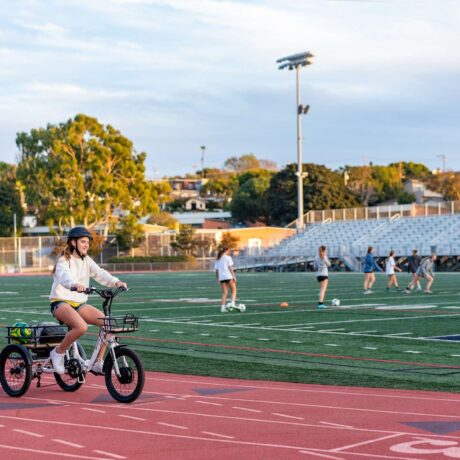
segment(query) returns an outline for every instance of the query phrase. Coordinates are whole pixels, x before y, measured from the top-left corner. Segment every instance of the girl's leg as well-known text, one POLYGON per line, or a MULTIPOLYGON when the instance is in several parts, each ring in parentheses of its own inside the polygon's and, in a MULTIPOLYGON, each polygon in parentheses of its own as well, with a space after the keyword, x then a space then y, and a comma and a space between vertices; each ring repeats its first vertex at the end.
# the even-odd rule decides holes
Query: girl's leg
POLYGON ((369 275, 368 288, 370 290, 372 289, 373 285, 375 282, 375 275, 374 273, 370 273, 369 275))
POLYGON ((231 300, 232 304, 235 304, 237 293, 236 283, 235 280, 231 280, 229 284, 230 284, 231 292, 231 300))
POLYGON ((221 305, 224 306, 226 305, 226 303, 228 288, 227 283, 221 283, 222 293, 222 300, 221 305))
POLYGON ((393 283, 396 288, 399 289, 399 286, 396 275, 393 275, 393 283))
POLYGON ((434 280, 433 277, 427 274, 425 277, 427 281, 427 283, 426 287, 425 292, 430 291, 434 280))
POLYGON ((328 279, 324 280, 325 281, 320 282, 320 286, 319 303, 321 304, 323 303, 325 295, 328 285, 328 279))
POLYGON ((79 314, 74 308, 67 304, 62 304, 55 310, 54 315, 57 320, 67 325, 70 329, 60 344, 56 348, 56 352, 63 355, 65 352, 73 342, 86 333, 88 326, 84 319, 79 314))
MULTIPOLYGON (((86 322, 86 323, 101 327, 104 322, 103 320, 104 314, 92 305, 86 305, 80 309, 78 313, 86 322)), ((106 345, 103 343, 97 357, 98 360, 103 360, 105 353, 106 349, 106 345)))
POLYGON ((387 290, 389 290, 390 289, 393 283, 393 276, 395 275, 390 275, 389 277, 388 275, 387 290))
POLYGON ((364 276, 364 280, 363 287, 364 291, 367 291, 369 288, 369 283, 370 273, 365 273, 364 276))

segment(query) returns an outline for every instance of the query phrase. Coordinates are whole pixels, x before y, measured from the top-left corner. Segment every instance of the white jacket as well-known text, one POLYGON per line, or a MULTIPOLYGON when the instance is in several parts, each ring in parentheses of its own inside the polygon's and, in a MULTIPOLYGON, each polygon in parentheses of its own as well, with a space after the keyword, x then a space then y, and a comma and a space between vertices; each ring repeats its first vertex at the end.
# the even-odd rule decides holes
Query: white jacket
POLYGON ((61 256, 57 262, 55 273, 53 277, 53 283, 49 298, 63 300, 80 303, 85 303, 89 297, 86 294, 69 290, 73 285, 80 284, 89 287, 90 277, 94 279, 101 284, 108 287, 115 287, 119 279, 113 276, 105 270, 101 268, 88 256, 83 259, 72 256, 68 260, 61 256))

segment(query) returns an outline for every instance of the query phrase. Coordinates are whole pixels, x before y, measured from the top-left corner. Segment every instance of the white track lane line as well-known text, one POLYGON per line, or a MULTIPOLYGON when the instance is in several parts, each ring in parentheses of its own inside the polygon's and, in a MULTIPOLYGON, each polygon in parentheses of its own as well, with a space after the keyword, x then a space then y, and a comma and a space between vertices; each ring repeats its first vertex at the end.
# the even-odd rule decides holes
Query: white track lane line
POLYGON ((106 412, 107 411, 96 409, 83 407, 83 408, 80 409, 92 412, 101 413, 105 414, 106 412))
POLYGON ((211 402, 203 401, 195 401, 196 403, 203 404, 218 406, 222 406, 224 404, 211 402))
MULTIPOLYGON (((80 454, 71 454, 60 452, 48 451, 37 449, 33 449, 29 448, 4 445, 0 444, 0 449, 8 449, 23 452, 29 452, 33 454, 45 454, 49 456, 56 456, 60 458, 72 458, 82 460, 107 460, 107 458, 98 457, 90 456, 84 456, 80 454)), ((30 456, 26 458, 33 458, 33 456, 30 456)))
POLYGON ((28 431, 19 429, 13 429, 15 432, 31 436, 40 438, 44 437, 44 435, 28 431))
POLYGON ((163 422, 157 422, 158 425, 160 425, 175 428, 185 430, 189 428, 187 427, 176 425, 171 424, 163 422))
POLYGON ((225 435, 217 433, 205 431, 201 431, 202 434, 210 435, 212 436, 216 436, 221 438, 230 439, 234 439, 234 437, 232 436, 225 435))
POLYGON ((254 409, 241 407, 235 406, 231 407, 234 409, 236 409, 250 412, 259 413, 263 413, 261 412, 263 411, 254 409))
POLYGON ((134 420, 142 421, 146 421, 146 419, 138 417, 121 414, 118 414, 119 417, 121 417, 134 420))
POLYGON ((300 450, 299 453, 304 454, 308 454, 310 455, 328 459, 335 460, 345 460, 341 457, 337 457, 323 454, 321 454, 306 450, 300 450))
POLYGON ((348 428, 352 429, 354 428, 353 426, 340 424, 330 422, 320 421, 318 422, 321 424, 322 424, 334 427, 344 428, 348 428))
POLYGON ((304 418, 302 417, 291 416, 286 414, 276 413, 272 413, 272 415, 279 416, 279 417, 283 417, 291 419, 300 420, 304 420, 304 418))
POLYGON ((364 445, 370 444, 397 437, 401 436, 404 434, 402 433, 395 433, 390 435, 357 443, 336 448, 330 450, 331 454, 333 452, 340 452, 344 450, 350 449, 363 446, 364 445))
POLYGON ((105 455, 113 458, 122 460, 128 458, 120 455, 119 455, 104 451, 100 450, 93 450, 94 453, 105 455))
POLYGON ((82 448, 85 446, 78 444, 67 441, 59 439, 52 439, 52 441, 68 446, 78 448, 82 448))

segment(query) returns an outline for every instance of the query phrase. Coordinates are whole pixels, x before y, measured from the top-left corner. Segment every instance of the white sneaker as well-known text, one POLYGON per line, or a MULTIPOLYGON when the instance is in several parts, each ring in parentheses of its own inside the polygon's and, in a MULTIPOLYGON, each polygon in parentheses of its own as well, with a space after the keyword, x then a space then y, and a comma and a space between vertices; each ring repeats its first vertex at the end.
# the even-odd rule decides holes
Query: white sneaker
POLYGON ((373 291, 369 289, 368 289, 364 291, 364 295, 368 295, 373 293, 373 291))
POLYGON ((92 367, 91 370, 92 371, 95 373, 99 374, 103 374, 103 367, 104 361, 100 359, 98 359, 92 367))
POLYGON ((64 360, 65 354, 58 354, 55 348, 50 352, 50 357, 54 371, 59 374, 64 374, 65 372, 64 360))
POLYGON ((228 310, 226 306, 224 305, 222 305, 221 308, 221 313, 225 313, 229 311, 228 310))

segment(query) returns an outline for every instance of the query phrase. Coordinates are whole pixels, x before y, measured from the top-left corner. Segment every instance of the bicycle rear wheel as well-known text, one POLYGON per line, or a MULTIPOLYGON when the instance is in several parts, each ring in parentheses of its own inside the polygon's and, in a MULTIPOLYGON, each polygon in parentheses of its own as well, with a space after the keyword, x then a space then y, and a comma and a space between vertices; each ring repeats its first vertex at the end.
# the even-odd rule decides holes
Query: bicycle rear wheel
POLYGON ((111 354, 107 355, 104 365, 105 382, 110 395, 117 401, 123 403, 130 403, 136 400, 142 392, 144 385, 145 378, 143 366, 141 361, 137 354, 131 349, 124 347, 117 347, 115 350, 116 361, 121 375, 116 374, 113 358, 111 354))
POLYGON ((28 350, 19 345, 10 344, 4 348, 0 354, 0 382, 3 389, 9 396, 15 397, 19 397, 25 394, 28 390, 30 386, 32 378, 32 367, 28 350))

